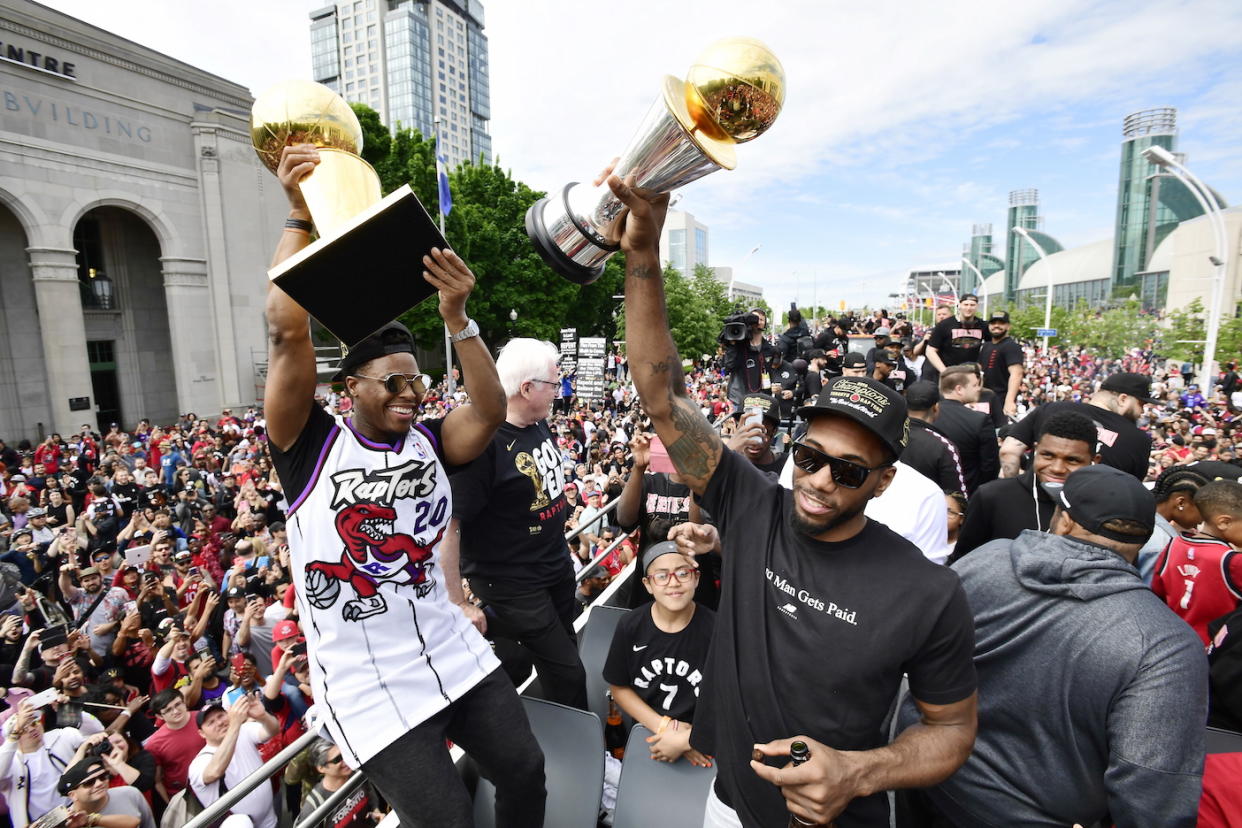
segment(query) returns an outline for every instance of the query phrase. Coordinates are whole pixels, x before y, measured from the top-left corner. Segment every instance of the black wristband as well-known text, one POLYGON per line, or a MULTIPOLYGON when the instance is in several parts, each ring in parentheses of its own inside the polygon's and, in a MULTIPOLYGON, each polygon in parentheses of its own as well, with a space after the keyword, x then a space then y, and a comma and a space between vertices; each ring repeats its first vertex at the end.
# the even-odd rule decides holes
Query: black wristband
POLYGON ((309 233, 313 231, 315 225, 310 221, 290 217, 285 220, 285 228, 303 231, 309 233))

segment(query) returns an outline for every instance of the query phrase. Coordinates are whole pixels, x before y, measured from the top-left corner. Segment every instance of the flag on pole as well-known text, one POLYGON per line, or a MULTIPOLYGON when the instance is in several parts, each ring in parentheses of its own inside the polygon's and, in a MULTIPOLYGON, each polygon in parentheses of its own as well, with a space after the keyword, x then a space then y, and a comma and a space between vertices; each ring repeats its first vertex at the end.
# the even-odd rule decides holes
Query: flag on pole
POLYGON ((447 172, 448 164, 447 157, 440 150, 437 134, 436 149, 436 163, 438 186, 439 207, 441 215, 448 216, 452 208, 452 199, 447 172))

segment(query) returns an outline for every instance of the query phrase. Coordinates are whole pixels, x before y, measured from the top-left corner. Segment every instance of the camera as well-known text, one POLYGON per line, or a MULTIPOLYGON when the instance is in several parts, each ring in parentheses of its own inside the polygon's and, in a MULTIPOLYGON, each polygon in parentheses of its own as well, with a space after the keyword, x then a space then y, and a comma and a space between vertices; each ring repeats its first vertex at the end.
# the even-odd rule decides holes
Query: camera
POLYGON ((114 747, 106 738, 87 749, 86 755, 90 757, 101 758, 112 753, 114 747))
POLYGON ((752 312, 745 312, 726 317, 719 341, 724 342, 736 342, 746 340, 751 330, 759 324, 759 316, 752 312))

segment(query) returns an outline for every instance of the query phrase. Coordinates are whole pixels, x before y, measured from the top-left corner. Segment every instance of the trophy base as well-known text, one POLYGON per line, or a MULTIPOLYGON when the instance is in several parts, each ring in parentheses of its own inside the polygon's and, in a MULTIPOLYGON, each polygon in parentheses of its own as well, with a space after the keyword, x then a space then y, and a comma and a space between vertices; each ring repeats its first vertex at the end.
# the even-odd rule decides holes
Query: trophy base
POLYGON ((422 257, 433 248, 448 248, 436 225, 407 184, 358 215, 332 235, 322 237, 268 271, 269 278, 346 346, 353 347, 357 342, 437 292, 422 276, 422 257))
POLYGON ((579 285, 586 285, 594 282, 604 273, 605 261, 617 248, 608 249, 600 248, 589 241, 576 222, 572 222, 572 229, 579 238, 575 239, 579 244, 597 248, 599 261, 589 264, 584 264, 574 260, 558 245, 545 219, 545 212, 556 211, 559 215, 558 225, 564 230, 570 215, 564 208, 565 195, 574 184, 570 183, 560 197, 544 197, 530 207, 525 215, 525 229, 539 255, 552 270, 567 280, 579 285))

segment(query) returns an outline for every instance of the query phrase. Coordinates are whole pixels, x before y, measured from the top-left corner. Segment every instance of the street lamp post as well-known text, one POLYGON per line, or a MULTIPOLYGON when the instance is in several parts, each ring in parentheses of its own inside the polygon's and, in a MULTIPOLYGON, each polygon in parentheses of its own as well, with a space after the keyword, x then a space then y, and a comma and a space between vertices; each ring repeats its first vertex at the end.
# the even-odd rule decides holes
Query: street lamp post
POLYGON ((1200 387, 1210 399, 1214 374, 1212 369, 1218 338, 1226 277, 1228 252, 1227 235, 1220 205, 1211 189, 1207 186, 1164 147, 1153 145, 1144 150, 1142 154, 1151 163, 1172 173, 1191 192, 1207 216, 1213 232, 1216 253, 1209 258, 1215 269, 1204 356, 1199 378, 1200 387))
MULTIPOLYGON (((1031 237, 1026 228, 1019 226, 1014 226, 1014 231, 1024 238, 1033 248, 1048 270, 1048 279, 1045 312, 1045 321, 1044 326, 1045 330, 1051 328, 1051 315, 1054 285, 1053 272, 1046 253, 1040 245, 1031 237)), ((1049 336, 1043 336, 1043 350, 1045 357, 1049 352, 1049 336)))
POLYGON ((988 317, 988 300, 986 288, 983 284, 985 280, 980 271, 968 258, 962 257, 961 261, 974 272, 979 282, 979 291, 982 295, 982 314, 985 321, 988 317))
POLYGON ((942 279, 940 287, 942 291, 947 290, 953 296, 955 309, 960 302, 958 291, 953 286, 944 272, 937 272, 937 275, 942 279))

